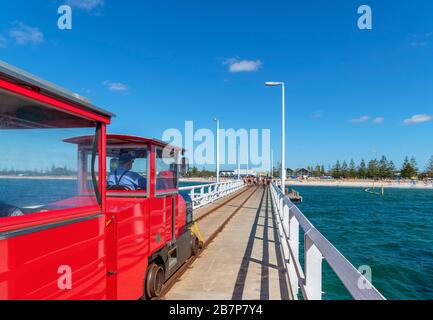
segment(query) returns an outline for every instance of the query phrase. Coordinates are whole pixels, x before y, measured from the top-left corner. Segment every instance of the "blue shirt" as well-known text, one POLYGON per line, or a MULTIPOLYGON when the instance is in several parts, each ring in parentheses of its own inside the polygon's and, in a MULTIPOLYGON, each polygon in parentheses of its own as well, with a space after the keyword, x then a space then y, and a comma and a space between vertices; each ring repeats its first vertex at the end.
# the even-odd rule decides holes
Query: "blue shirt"
POLYGON ((135 172, 130 171, 123 167, 119 167, 110 173, 107 179, 107 186, 121 186, 126 188, 129 190, 146 190, 146 179, 142 177, 142 176, 135 172))

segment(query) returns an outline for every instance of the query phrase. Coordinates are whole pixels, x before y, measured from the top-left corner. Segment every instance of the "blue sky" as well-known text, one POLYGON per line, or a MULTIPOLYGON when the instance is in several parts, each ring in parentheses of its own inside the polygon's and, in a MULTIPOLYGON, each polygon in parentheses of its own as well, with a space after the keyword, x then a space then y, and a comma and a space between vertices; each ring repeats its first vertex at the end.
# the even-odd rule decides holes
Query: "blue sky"
POLYGON ((213 117, 219 117, 223 128, 270 128, 276 160, 280 155, 280 93, 278 89, 264 88, 264 81, 286 81, 287 167, 297 167, 322 163, 326 166, 338 160, 369 159, 385 154, 399 165, 406 155, 414 155, 422 168, 433 152, 432 128, 433 100, 433 1, 349 1, 345 0, 323 1, 257 1, 209 1, 195 0, 173 1, 55 0, 9 1, 1 0, 0 21, 0 59, 88 97, 93 103, 117 114, 110 128, 111 132, 127 133, 160 138, 166 128, 184 128, 184 120, 193 120, 196 128, 214 128, 213 117), (57 7, 67 2, 73 7, 73 30, 60 31, 57 27, 57 7), (369 4, 373 11, 373 30, 357 29, 357 9, 362 4, 369 4))

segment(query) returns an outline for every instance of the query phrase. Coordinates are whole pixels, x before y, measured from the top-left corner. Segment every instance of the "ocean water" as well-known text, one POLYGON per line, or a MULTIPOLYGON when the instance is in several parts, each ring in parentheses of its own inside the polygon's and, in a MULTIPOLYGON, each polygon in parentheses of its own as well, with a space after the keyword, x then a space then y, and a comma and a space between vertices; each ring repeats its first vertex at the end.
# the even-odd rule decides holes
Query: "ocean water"
MULTIPOLYGON (((298 206, 304 214, 329 241, 357 268, 362 265, 370 266, 372 271, 372 284, 388 299, 433 299, 433 190, 401 189, 385 189, 384 197, 367 193, 361 188, 315 187, 295 187, 300 192, 304 199, 303 203, 298 206)), ((350 296, 329 266, 324 262, 323 285, 324 299, 349 299, 350 296)))
MULTIPOLYGON (((54 179, 50 180, 46 179, 0 179, 0 201, 9 204, 19 207, 36 206, 50 203, 66 199, 77 195, 77 180, 71 179, 54 179)), ((204 183, 188 182, 179 182, 180 186, 200 185, 204 183)))
POLYGON ((54 180, 36 179, 0 179, 0 201, 17 207, 38 206, 66 199, 77 195, 77 180, 60 180, 52 179, 54 180))
MULTIPOLYGON (((318 187, 296 187, 305 200, 299 207, 320 232, 332 242, 337 249, 357 267, 368 264, 372 270, 372 282, 387 299, 433 299, 433 190, 399 189, 386 189, 384 197, 369 194, 358 188, 318 187)), ((30 206, 50 203, 76 195, 76 180, 48 180, 0 179, 0 201, 19 206, 30 206)), ((328 265, 324 261, 324 299, 350 299, 349 295, 328 265)), ((201 184, 203 183, 181 183, 181 186, 201 184)))

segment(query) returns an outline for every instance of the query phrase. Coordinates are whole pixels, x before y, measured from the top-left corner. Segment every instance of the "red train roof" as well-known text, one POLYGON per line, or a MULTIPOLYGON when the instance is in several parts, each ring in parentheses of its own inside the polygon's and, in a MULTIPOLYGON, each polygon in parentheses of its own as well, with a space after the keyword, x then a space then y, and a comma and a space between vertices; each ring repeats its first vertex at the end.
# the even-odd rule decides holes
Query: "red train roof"
MULTIPOLYGON (((23 110, 28 108, 26 103, 29 99, 39 103, 41 108, 47 105, 53 106, 60 110, 64 111, 77 116, 86 116, 106 123, 110 123, 110 118, 114 116, 112 113, 95 106, 87 99, 77 94, 33 75, 23 70, 19 69, 0 60, 0 93, 2 100, 9 99, 11 94, 16 101, 15 105, 8 105, 14 110, 19 107, 23 110)), ((50 112, 44 109, 44 112, 50 112)))
MULTIPOLYGON (((168 146, 176 150, 180 151, 184 151, 184 149, 178 147, 157 139, 148 138, 136 136, 120 134, 107 134, 107 146, 117 146, 125 144, 131 145, 132 144, 143 145, 141 144, 147 143, 159 146, 164 147, 168 146)), ((63 140, 66 142, 76 144, 91 144, 93 140, 94 136, 81 136, 63 140)))

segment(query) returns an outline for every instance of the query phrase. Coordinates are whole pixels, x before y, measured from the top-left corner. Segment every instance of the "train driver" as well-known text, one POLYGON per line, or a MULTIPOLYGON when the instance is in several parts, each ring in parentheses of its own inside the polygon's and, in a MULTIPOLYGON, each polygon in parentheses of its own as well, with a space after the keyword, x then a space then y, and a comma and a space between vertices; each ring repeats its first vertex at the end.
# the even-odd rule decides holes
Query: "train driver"
POLYGON ((107 179, 107 185, 109 190, 132 190, 130 191, 139 190, 146 190, 146 179, 139 174, 135 172, 131 171, 134 160, 132 156, 128 153, 124 153, 119 157, 118 164, 117 168, 111 171, 107 179))

